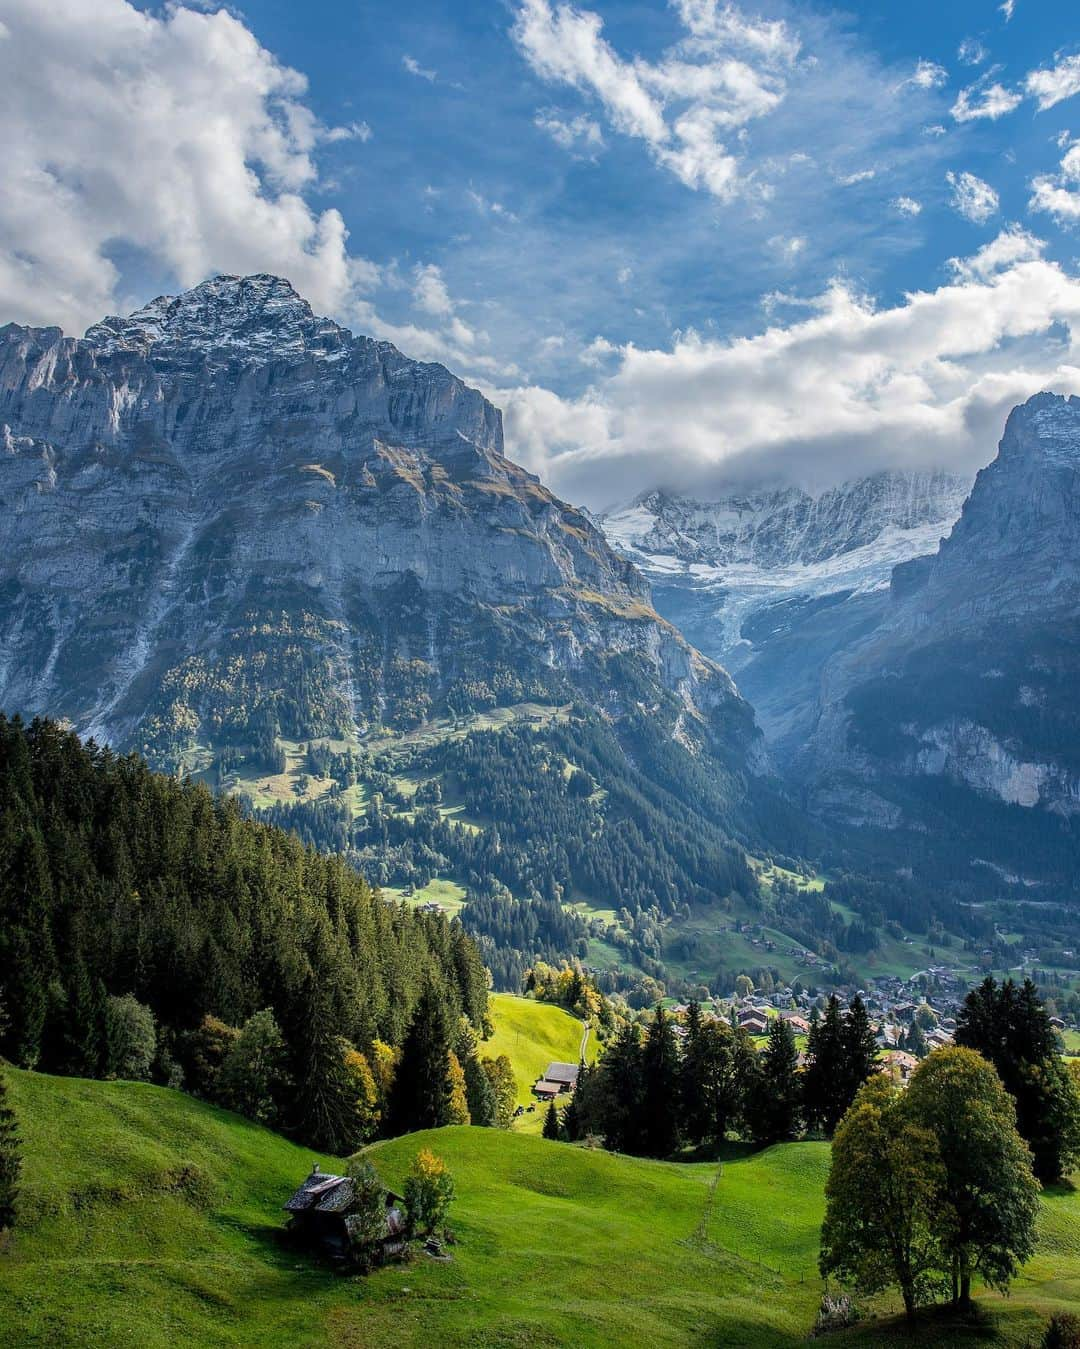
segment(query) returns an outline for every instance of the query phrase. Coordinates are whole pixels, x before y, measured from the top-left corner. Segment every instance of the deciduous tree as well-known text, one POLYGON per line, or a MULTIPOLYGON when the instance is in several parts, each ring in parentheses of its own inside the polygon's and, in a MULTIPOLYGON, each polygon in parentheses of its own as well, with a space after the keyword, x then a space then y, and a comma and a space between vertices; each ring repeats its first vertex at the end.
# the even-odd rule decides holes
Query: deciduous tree
POLYGON ((947 1257, 943 1243, 937 1206, 945 1178, 935 1138, 903 1112, 899 1090, 885 1075, 878 1075, 861 1088, 838 1128, 833 1141, 819 1264, 824 1276, 834 1275, 866 1295, 894 1286, 900 1290, 908 1320, 914 1320, 916 1308, 943 1286, 947 1257))
POLYGON ((922 1061, 912 1076, 902 1103, 908 1120, 936 1137, 942 1166, 935 1199, 940 1225, 938 1229, 948 1253, 954 1302, 964 1307, 970 1303, 972 1275, 977 1273, 990 1286, 1004 1292, 1022 1264, 1034 1253, 1039 1186, 1033 1174, 1031 1153, 1017 1131, 1015 1109, 994 1068, 983 1056, 965 1047, 939 1049, 922 1061))

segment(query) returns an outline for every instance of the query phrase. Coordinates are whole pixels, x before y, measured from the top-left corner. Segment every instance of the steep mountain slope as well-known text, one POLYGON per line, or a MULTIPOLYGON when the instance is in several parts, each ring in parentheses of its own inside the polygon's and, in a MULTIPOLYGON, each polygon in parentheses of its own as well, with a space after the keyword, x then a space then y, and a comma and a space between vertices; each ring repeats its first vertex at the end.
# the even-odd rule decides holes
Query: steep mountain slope
MULTIPOLYGON (((652 610, 648 585, 589 521, 504 457, 500 412, 450 373, 317 317, 284 279, 222 277, 93 326, 82 340, 12 324, 0 330, 0 490, 8 507, 0 523, 0 709, 67 717, 82 733, 143 751, 154 765, 191 770, 275 808, 314 842, 353 851, 378 880, 403 883, 441 873, 476 888, 506 883, 524 900, 578 897, 632 909, 720 897, 753 881, 727 833, 746 826, 763 761, 760 730, 729 677, 652 610), (455 834, 445 822, 455 808, 465 816, 455 834)), ((564 953, 584 941, 578 919, 556 941, 564 953)))
MULTIPOLYGON (((503 457, 499 411, 441 367, 410 361, 389 345, 353 335, 312 313, 285 280, 218 277, 181 296, 156 300, 127 319, 107 318, 79 340, 11 325, 0 331, 0 479, 9 508, 3 521, 0 700, 9 708, 67 714, 79 728, 168 757, 203 739, 214 746, 255 725, 306 736, 415 724, 436 703, 466 703, 472 680, 550 690, 562 675, 606 689, 605 663, 613 652, 629 652, 690 707, 738 706, 729 681, 656 618, 639 575, 617 559, 588 521, 503 457)), ((750 717, 741 711, 746 743, 754 736, 750 717)))
POLYGON ((756 712, 773 751, 781 763, 806 735, 822 664, 876 622, 885 605, 890 574, 897 563, 932 552, 960 511, 969 483, 951 474, 889 472, 853 480, 815 496, 795 487, 738 491, 707 502, 660 492, 646 493, 628 507, 605 514, 600 522, 610 542, 650 578, 657 607, 699 648, 731 669, 756 712))
POLYGON ((888 607, 871 632, 825 665, 814 734, 796 762, 818 809, 839 820, 927 837, 951 849, 960 868, 982 860, 1025 878, 1074 887, 1080 801, 1080 536, 1080 400, 1041 393, 1010 414, 996 460, 979 474, 959 520, 936 554, 900 565, 893 573, 888 607))

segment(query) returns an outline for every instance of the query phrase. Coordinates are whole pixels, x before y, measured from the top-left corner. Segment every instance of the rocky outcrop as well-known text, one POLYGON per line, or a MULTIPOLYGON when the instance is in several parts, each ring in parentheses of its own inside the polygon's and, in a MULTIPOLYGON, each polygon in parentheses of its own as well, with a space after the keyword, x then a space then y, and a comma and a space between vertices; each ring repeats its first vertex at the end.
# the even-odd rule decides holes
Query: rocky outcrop
POLYGON ((585 515, 555 498, 536 478, 505 458, 499 410, 441 366, 411 361, 390 344, 355 335, 314 313, 285 280, 261 276, 215 278, 178 297, 161 297, 127 318, 109 317, 75 340, 54 329, 0 328, 0 484, 6 508, 0 520, 0 704, 5 710, 67 716, 79 730, 174 761, 192 746, 209 750, 255 738, 361 735, 375 723, 406 728, 443 709, 525 697, 586 694, 615 713, 629 694, 615 672, 618 658, 629 660, 656 698, 672 704, 671 717, 698 729, 691 738, 744 764, 757 758, 754 720, 723 670, 694 651, 652 608, 648 586, 636 569, 615 554, 585 515))
MULTIPOLYGON (((823 668, 813 733, 794 763, 814 802, 833 818, 860 823, 866 791, 894 804, 892 827, 924 828, 946 798, 960 814, 956 834, 976 841, 981 830, 1012 835, 1013 848, 1024 851, 1024 816, 1032 817, 1031 829, 1055 829, 1058 843, 1072 838, 1061 832, 1080 805, 1080 507, 1080 400, 1043 393, 1011 412, 995 460, 979 474, 954 528, 934 555, 895 568, 888 603, 876 624, 823 668), (1058 826, 1033 823, 1048 815, 1058 826), (1002 816, 1000 806, 1020 813, 1002 816)), ((1028 867, 1042 860, 1028 842, 1028 867)))

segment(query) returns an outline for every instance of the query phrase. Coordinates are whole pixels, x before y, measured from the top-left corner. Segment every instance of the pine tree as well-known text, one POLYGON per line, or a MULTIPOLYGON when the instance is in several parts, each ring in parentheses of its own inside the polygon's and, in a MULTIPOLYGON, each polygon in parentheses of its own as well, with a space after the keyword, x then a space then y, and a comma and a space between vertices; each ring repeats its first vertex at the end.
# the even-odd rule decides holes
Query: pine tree
POLYGON ((828 1001, 824 1017, 812 1023, 806 1049, 807 1063, 802 1082, 804 1108, 808 1122, 820 1125, 828 1136, 833 1133, 849 1102, 846 1098, 846 1084, 844 1026, 838 998, 834 994, 828 1001))
POLYGON ((754 1141, 761 1144, 769 1144, 792 1138, 798 1132, 801 1093, 797 1075, 797 1053, 793 1031, 789 1023, 779 1016, 771 1020, 766 1046, 760 1056, 760 1069, 750 1091, 749 1124, 754 1141))
POLYGON ((641 1150, 650 1156, 667 1157, 678 1148, 680 1104, 679 1089, 679 1055, 671 1023, 662 1005, 658 1005, 646 1035, 641 1054, 642 1097, 641 1114, 641 1150))
POLYGON ((465 1078, 466 1100, 471 1122, 474 1126, 493 1127, 496 1122, 496 1103, 492 1085, 477 1056, 473 1054, 465 1059, 463 1069, 465 1078))
POLYGON ((844 1018, 842 1039, 844 1055, 842 1116, 850 1106, 863 1083, 874 1073, 877 1056, 877 1046, 873 1029, 864 1002, 856 993, 849 1003, 848 1015, 844 1018))
POLYGON ((543 1125, 542 1136, 549 1140, 558 1141, 561 1137, 559 1116, 554 1100, 548 1106, 543 1125))
POLYGON ((20 1141, 15 1114, 8 1102, 6 1080, 0 1072, 0 1234, 15 1225, 17 1214, 18 1185, 22 1162, 20 1148, 20 1141))
POLYGON ((424 1129, 441 1127, 448 1122, 451 1089, 448 1077, 449 1036, 446 1011, 431 981, 425 984, 402 1045, 401 1057, 391 1094, 389 1110, 389 1123, 392 1134, 398 1135, 424 1129))
POLYGON ((1080 1159, 1080 1099, 1060 1061, 1056 1039, 1044 1003, 1030 979, 1018 990, 1011 979, 999 986, 989 977, 968 995, 958 1017, 956 1044, 977 1050, 990 1060, 1015 1103, 1018 1129, 1033 1151, 1036 1176, 1044 1182, 1056 1181, 1080 1159))
POLYGON ((561 1111, 560 1122, 561 1136, 570 1142, 577 1141, 581 1136, 581 1123, 576 1095, 576 1091, 561 1111))

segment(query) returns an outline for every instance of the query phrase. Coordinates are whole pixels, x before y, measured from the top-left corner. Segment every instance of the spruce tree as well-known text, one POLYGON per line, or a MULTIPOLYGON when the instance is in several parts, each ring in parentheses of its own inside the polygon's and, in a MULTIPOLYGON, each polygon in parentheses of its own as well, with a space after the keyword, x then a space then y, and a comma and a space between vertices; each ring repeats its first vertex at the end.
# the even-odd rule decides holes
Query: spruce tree
POLYGON ((800 1088, 797 1076, 797 1052, 792 1028, 783 1018, 777 1017, 771 1020, 766 1045, 760 1056, 760 1067, 751 1091, 749 1106, 749 1124, 754 1141, 761 1144, 769 1144, 793 1138, 799 1129, 800 1103, 800 1088))
POLYGON ((843 1083, 844 1091, 840 1119, 849 1108, 861 1086, 874 1073, 878 1050, 874 1032, 864 1002, 856 993, 849 1003, 849 1011, 844 1019, 842 1040, 844 1055, 843 1083))
POLYGON ((561 1138, 559 1115, 554 1100, 548 1106, 543 1125, 542 1136, 549 1140, 557 1141, 561 1138))
POLYGON ((496 1123, 496 1103, 493 1087, 477 1056, 474 1054, 466 1058, 463 1067, 465 1077, 466 1097, 471 1123, 475 1126, 494 1127, 496 1123))
POLYGON ((1033 983, 1027 979, 1019 990, 1011 979, 999 986, 989 977, 979 987, 969 993, 958 1017, 956 1044, 976 1050, 990 1060, 1015 1103, 1018 1129, 1033 1151, 1036 1176, 1045 1183, 1056 1181, 1080 1159, 1080 1099, 1060 1060, 1056 1039, 1046 1008, 1033 983))
POLYGON ((18 1184, 21 1167, 20 1141, 15 1114, 8 1101, 6 1079, 0 1071, 0 1234, 15 1225, 17 1213, 18 1184))
POLYGON ((417 1004, 402 1046, 401 1057, 390 1098, 389 1121, 392 1134, 397 1135, 445 1125, 448 1121, 450 1094, 448 1073, 449 1033, 446 1011, 432 983, 428 980, 417 1004))
POLYGON ((662 1006, 658 1005, 646 1035, 641 1054, 642 1097, 641 1114, 641 1150, 648 1156, 667 1157, 678 1147, 680 1106, 679 1091, 679 1057, 671 1022, 662 1006))
POLYGON ((844 1027, 838 998, 834 994, 828 1001, 824 1017, 812 1023, 806 1048, 807 1066, 803 1075, 803 1103, 808 1122, 819 1125, 831 1137, 848 1103, 846 1097, 844 1027))

